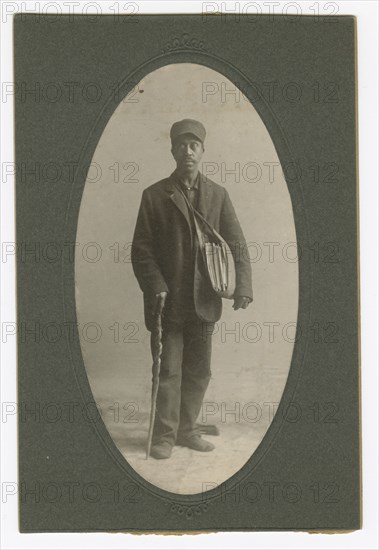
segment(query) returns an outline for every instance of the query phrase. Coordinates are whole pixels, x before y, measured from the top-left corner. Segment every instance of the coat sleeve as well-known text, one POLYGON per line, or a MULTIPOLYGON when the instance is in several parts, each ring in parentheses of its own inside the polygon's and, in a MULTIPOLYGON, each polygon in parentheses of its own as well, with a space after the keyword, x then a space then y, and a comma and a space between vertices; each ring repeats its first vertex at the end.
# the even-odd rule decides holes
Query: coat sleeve
POLYGON ((227 243, 230 248, 234 260, 236 275, 236 286, 234 296, 245 296, 253 300, 252 277, 252 273, 249 253, 245 238, 228 193, 224 188, 224 197, 220 219, 220 233, 227 243))
POLYGON ((155 253, 156 249, 154 240, 155 228, 155 224, 151 200, 145 189, 143 192, 134 233, 131 252, 131 260, 134 273, 141 289, 148 297, 164 291, 168 292, 168 288, 156 259, 155 253))

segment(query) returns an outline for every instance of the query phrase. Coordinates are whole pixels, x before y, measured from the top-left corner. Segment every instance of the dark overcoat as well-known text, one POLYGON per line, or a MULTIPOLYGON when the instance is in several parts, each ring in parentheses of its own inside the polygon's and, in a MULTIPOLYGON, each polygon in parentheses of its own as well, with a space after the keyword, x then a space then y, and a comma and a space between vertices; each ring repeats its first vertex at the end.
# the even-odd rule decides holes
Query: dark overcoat
MULTIPOLYGON (((164 312, 165 317, 176 323, 183 323, 183 315, 190 301, 194 306, 199 319, 208 322, 215 322, 220 319, 222 311, 222 299, 214 292, 206 272, 203 259, 194 236, 193 227, 185 200, 178 187, 175 172, 170 176, 148 187, 143 192, 132 243, 131 259, 134 272, 144 296, 144 309, 146 328, 151 331, 153 327, 151 310, 155 294, 168 291, 164 312)), ((234 258, 236 277, 235 296, 253 297, 252 288, 251 266, 244 236, 229 196, 225 188, 200 173, 197 210, 206 218, 228 243, 234 258)))

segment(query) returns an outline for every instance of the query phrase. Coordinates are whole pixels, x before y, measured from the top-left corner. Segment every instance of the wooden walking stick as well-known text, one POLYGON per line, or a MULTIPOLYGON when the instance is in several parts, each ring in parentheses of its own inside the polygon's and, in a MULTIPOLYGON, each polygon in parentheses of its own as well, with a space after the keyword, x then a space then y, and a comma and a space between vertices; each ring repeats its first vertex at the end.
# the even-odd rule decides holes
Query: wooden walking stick
POLYGON ((156 411, 156 404, 159 385, 159 379, 161 362, 162 348, 162 312, 164 304, 164 300, 162 296, 159 296, 156 310, 154 314, 155 316, 153 338, 153 347, 152 387, 150 419, 146 455, 146 461, 150 455, 153 431, 156 411))

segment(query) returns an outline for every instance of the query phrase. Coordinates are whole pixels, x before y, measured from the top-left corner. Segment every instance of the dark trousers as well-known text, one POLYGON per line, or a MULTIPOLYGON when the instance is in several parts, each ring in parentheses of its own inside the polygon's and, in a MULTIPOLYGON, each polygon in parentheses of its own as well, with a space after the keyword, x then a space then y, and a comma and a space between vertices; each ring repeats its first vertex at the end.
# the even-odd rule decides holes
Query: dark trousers
MULTIPOLYGON (((210 363, 211 358, 212 335, 214 328, 214 323, 205 323, 198 318, 193 308, 189 308, 183 325, 171 323, 163 317, 162 326, 162 349, 160 377, 155 420, 152 442, 154 444, 164 441, 174 445, 178 438, 184 438, 197 433, 195 425, 211 375, 210 363)), ((153 337, 151 343, 153 351, 153 337)))

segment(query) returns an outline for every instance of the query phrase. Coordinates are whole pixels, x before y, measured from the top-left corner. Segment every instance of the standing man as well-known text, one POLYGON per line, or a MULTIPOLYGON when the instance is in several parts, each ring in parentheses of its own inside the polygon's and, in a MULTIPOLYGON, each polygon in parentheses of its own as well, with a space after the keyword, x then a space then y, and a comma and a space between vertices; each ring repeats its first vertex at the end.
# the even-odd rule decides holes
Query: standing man
POLYGON ((170 458, 174 444, 188 447, 201 452, 210 452, 215 446, 202 438, 195 425, 211 375, 211 340, 215 322, 221 318, 222 300, 214 291, 209 280, 194 226, 183 192, 194 208, 198 210, 227 242, 233 255, 236 273, 236 285, 234 295, 234 309, 246 308, 253 299, 251 277, 251 267, 244 236, 226 189, 199 173, 199 165, 204 152, 205 128, 199 121, 186 119, 173 124, 170 132, 171 150, 177 166, 170 176, 146 188, 143 192, 133 239, 131 258, 134 272, 143 293, 145 322, 148 330, 153 331, 154 316, 159 302, 163 302, 161 369, 151 452, 151 456, 157 459, 170 458))

